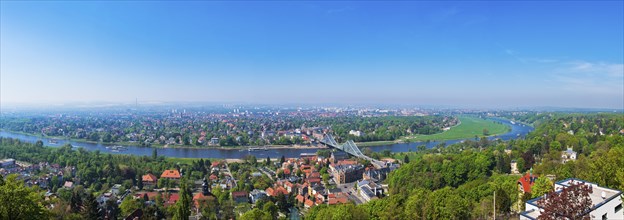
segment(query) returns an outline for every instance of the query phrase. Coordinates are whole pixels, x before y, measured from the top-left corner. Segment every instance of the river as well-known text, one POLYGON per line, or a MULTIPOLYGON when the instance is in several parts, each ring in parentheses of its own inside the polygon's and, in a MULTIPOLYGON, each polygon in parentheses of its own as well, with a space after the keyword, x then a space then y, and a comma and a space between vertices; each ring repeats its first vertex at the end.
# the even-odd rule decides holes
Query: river
MULTIPOLYGON (((260 158, 270 157, 275 158, 283 156, 288 157, 298 157, 302 153, 314 153, 319 149, 315 148, 287 148, 260 150, 254 151, 212 148, 205 149, 187 148, 158 148, 157 151, 159 156, 186 158, 231 158, 238 159, 250 154, 260 158)), ((41 139, 46 146, 55 147, 59 147, 68 143, 75 147, 85 148, 86 150, 93 151, 98 150, 103 153, 122 154, 128 154, 142 156, 151 156, 153 148, 123 145, 127 150, 116 152, 107 147, 113 146, 116 144, 89 143, 85 142, 56 139, 57 143, 50 143, 51 138, 40 137, 32 135, 28 135, 6 131, 0 131, 0 137, 18 139, 22 141, 33 143, 41 139)), ((512 127, 510 132, 503 134, 489 137, 490 140, 497 139, 508 140, 517 138, 521 138, 533 130, 533 127, 519 123, 512 124, 509 120, 498 119, 492 118, 491 120, 500 122, 512 127)), ((377 152, 385 150, 389 150, 393 152, 398 152, 417 151, 417 146, 424 145, 428 148, 432 148, 442 142, 415 142, 376 146, 368 147, 373 151, 377 152)), ((442 141, 448 145, 458 143, 468 139, 462 139, 458 140, 454 140, 442 141)))

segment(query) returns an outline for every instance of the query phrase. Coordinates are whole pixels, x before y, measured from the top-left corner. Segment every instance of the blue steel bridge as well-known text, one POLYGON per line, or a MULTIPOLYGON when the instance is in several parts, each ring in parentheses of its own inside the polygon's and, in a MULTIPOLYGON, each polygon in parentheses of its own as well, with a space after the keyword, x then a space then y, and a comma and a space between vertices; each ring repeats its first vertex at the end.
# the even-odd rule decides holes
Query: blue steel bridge
POLYGON ((354 141, 350 140, 346 141, 346 142, 341 144, 337 143, 333 136, 330 134, 326 134, 322 140, 319 142, 327 146, 347 153, 352 156, 370 161, 376 168, 380 168, 385 166, 384 162, 376 160, 367 156, 363 154, 357 146, 354 141))

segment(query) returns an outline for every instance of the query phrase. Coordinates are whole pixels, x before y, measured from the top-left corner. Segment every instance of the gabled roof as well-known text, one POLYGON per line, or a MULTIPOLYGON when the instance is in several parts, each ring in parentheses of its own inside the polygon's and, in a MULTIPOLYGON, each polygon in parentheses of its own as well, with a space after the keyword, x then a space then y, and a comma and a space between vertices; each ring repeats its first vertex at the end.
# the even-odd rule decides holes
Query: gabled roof
POLYGON ((519 183, 522 187, 523 192, 528 193, 532 192, 531 191, 531 189, 534 184, 536 179, 537 179, 537 175, 532 175, 529 173, 527 173, 518 180, 518 185, 519 183))
POLYGON ((300 201, 298 202, 303 203, 305 200, 305 198, 301 195, 300 194, 296 196, 297 201, 300 201))
POLYGON ((160 193, 156 192, 141 192, 143 193, 139 193, 135 194, 135 197, 140 198, 144 198, 145 195, 147 195, 149 200, 151 200, 155 199, 155 197, 160 193))
POLYGON ((214 161, 211 163, 211 167, 216 167, 220 165, 221 163, 221 161, 214 161))
POLYGON ((214 197, 211 194, 207 195, 202 195, 204 194, 200 192, 196 194, 193 197, 193 201, 195 205, 195 207, 199 207, 199 203, 201 200, 205 200, 209 198, 210 197, 214 197))
POLYGON ((142 181, 145 182, 157 182, 157 177, 154 175, 150 173, 147 174, 142 176, 142 181))
POLYGON ((166 170, 162 172, 161 178, 173 178, 177 179, 181 178, 181 176, 178 170, 166 170))
POLYGON ((167 200, 164 205, 167 206, 175 204, 179 199, 179 194, 177 193, 173 193, 169 195, 167 200))
POLYGON ((314 206, 314 202, 311 200, 307 200, 304 202, 305 206, 311 207, 314 206))

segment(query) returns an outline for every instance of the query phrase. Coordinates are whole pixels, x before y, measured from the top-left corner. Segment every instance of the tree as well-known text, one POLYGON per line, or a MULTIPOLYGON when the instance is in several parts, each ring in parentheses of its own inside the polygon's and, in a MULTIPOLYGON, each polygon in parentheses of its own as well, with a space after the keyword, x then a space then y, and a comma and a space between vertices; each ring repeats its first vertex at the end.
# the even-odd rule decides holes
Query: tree
POLYGON ((180 198, 176 203, 173 219, 180 220, 184 220, 188 219, 191 214, 191 192, 188 188, 188 185, 186 181, 186 177, 181 180, 180 187, 180 198))
POLYGON ((322 179, 325 185, 328 186, 330 177, 329 178, 329 174, 326 173, 322 175, 322 179))
POLYGON ((152 159, 156 160, 158 156, 157 150, 155 147, 152 152, 152 159))
POLYGON ((562 149, 562 144, 558 141, 555 140, 555 141, 550 142, 550 150, 555 151, 561 151, 562 149))
POLYGON ((553 184, 551 180, 548 178, 543 176, 538 178, 537 179, 532 187, 532 194, 536 197, 542 196, 548 193, 553 190, 553 184))
POLYGON ((271 220, 273 219, 270 213, 261 210, 257 208, 255 208, 243 214, 239 219, 242 220, 271 220))
POLYGON ((74 189, 71 196, 70 203, 70 208, 73 213, 77 213, 80 212, 82 205, 82 197, 81 192, 78 191, 80 190, 74 189))
POLYGON ((268 155, 266 161, 265 165, 268 166, 271 164, 270 158, 268 155))
POLYGON ((284 163, 285 161, 285 157, 283 154, 280 159, 280 165, 284 163))
POLYGON ((117 219, 117 218, 119 215, 119 207, 116 201, 111 199, 112 200, 107 200, 105 204, 105 213, 106 219, 117 219))
POLYGON ((508 213, 510 210, 511 206, 513 202, 510 198, 510 197, 506 191, 502 189, 498 189, 497 191, 496 189, 496 207, 497 213, 508 213))
POLYGON ((593 218, 589 214, 588 210, 592 207, 592 202, 589 194, 593 191, 591 187, 583 183, 576 183, 572 182, 569 186, 563 189, 559 192, 555 192, 553 191, 547 194, 546 198, 543 198, 537 201, 538 206, 543 207, 543 210, 538 219, 552 220, 557 219, 589 219, 593 218))
POLYGON ((273 202, 268 202, 263 205, 263 211, 268 213, 272 216, 277 216, 278 208, 273 202))
POLYGON ((426 150, 426 146, 424 145, 421 145, 417 146, 417 148, 418 151, 422 151, 426 150))
POLYGON ((484 128, 482 132, 484 136, 488 136, 489 134, 489 130, 486 128, 484 128))
POLYGON ((102 216, 99 209, 97 200, 96 199, 91 193, 87 193, 84 199, 83 203, 82 216, 86 219, 92 219, 96 220, 102 218, 102 216))
MULTIPOLYGON (((17 175, 8 175, 6 180, 0 181, 0 218, 5 219, 48 219, 46 209, 41 205, 42 199, 32 188, 24 186, 23 181, 17 180, 17 175)), ((3 179, 1 175, 0 179, 3 179)))
POLYGON ((137 188, 140 190, 142 190, 144 186, 143 183, 142 179, 142 175, 138 174, 137 175, 137 188))
POLYGON ((522 173, 525 171, 526 171, 525 166, 525 160, 522 158, 518 158, 516 161, 516 166, 519 172, 522 173))
POLYGON ((142 205, 139 200, 131 198, 133 197, 131 196, 127 196, 122 202, 120 205, 121 212, 122 216, 127 216, 137 209, 142 208, 142 205))
POLYGON ((404 163, 407 164, 410 162, 409 159, 408 155, 406 154, 404 157, 404 163))

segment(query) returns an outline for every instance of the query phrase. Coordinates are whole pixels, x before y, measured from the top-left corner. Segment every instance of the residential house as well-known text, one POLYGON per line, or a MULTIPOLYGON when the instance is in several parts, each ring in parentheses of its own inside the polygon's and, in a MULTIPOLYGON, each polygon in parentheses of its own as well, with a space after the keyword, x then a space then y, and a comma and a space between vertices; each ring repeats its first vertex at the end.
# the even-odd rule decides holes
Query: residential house
POLYGON ((172 206, 170 205, 175 205, 175 204, 179 199, 180 198, 178 193, 170 193, 172 194, 166 193, 165 196, 164 206, 167 207, 172 206))
POLYGON ((179 171, 174 169, 175 170, 166 170, 161 174, 161 178, 164 178, 172 180, 179 180, 181 177, 181 175, 179 171))
POLYGON ((268 196, 268 194, 263 190, 254 189, 249 195, 251 202, 255 204, 258 200, 269 197, 268 196))
POLYGON ((537 175, 533 175, 532 172, 532 168, 531 171, 520 178, 519 178, 517 182, 519 189, 522 193, 531 193, 531 189, 534 184, 536 179, 538 178, 537 175))
POLYGON ((362 177, 364 170, 364 166, 362 165, 338 165, 334 166, 330 165, 330 168, 332 171, 333 176, 336 183, 337 184, 342 184, 356 181, 362 177))
POLYGON ((336 150, 331 153, 330 160, 332 163, 336 163, 341 160, 344 160, 349 158, 349 156, 346 152, 342 151, 341 151, 336 150))
POLYGON ((567 150, 561 152, 562 163, 565 163, 571 160, 576 160, 577 156, 577 153, 571 148, 567 148, 567 150))
POLYGON ((236 192, 231 192, 231 198, 237 203, 245 203, 249 202, 248 193, 245 191, 234 191, 236 192))
MULTIPOLYGON (((588 185, 593 190, 589 196, 593 204, 587 212, 589 218, 594 219, 622 219, 624 216, 622 205, 622 191, 599 186, 597 184, 574 178, 570 178, 568 179, 562 180, 555 183, 555 187, 554 189, 556 193, 560 193, 563 189, 575 184, 580 184, 588 185)), ((543 207, 538 204, 540 200, 547 199, 543 196, 530 200, 525 203, 525 211, 520 214, 520 220, 534 220, 538 219, 543 211, 543 207)), ((582 216, 578 216, 580 220, 582 216)))
POLYGON ((156 176, 150 173, 147 174, 142 176, 142 181, 144 185, 156 185, 158 180, 156 176))
POLYGON ((275 197, 279 195, 279 194, 288 195, 288 191, 283 187, 281 186, 277 186, 279 187, 269 188, 268 188, 265 190, 268 195, 272 197, 275 197))
POLYGON ((360 195, 364 198, 364 200, 368 202, 368 201, 379 198, 383 195, 383 189, 377 184, 368 180, 357 181, 357 187, 358 185, 360 195))
POLYGON ((63 188, 73 189, 72 188, 74 187, 74 183, 71 181, 65 181, 64 186, 63 184, 63 188))

